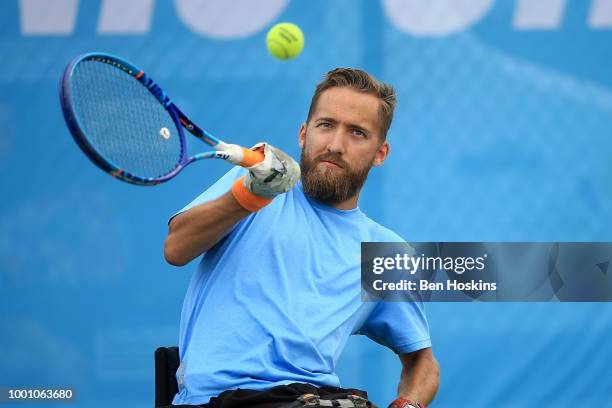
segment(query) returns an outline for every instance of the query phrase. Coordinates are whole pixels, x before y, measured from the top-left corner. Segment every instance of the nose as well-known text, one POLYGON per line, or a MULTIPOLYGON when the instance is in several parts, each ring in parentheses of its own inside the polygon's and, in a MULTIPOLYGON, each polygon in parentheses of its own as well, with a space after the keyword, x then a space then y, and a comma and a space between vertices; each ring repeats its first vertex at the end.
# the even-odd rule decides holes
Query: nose
POLYGON ((342 155, 344 151, 344 140, 343 131, 339 125, 335 130, 330 136, 327 146, 327 152, 342 155))

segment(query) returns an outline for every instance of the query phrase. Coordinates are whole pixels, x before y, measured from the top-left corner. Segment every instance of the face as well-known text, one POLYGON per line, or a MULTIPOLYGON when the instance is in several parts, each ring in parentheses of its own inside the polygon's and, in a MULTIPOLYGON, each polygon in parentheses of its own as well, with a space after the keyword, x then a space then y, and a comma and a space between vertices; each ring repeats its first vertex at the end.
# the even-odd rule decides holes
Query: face
POLYGON ((299 134, 299 142, 302 149, 301 160, 302 181, 305 191, 309 196, 332 205, 347 203, 356 205, 359 192, 372 166, 382 165, 389 151, 389 144, 382 140, 379 112, 380 101, 376 96, 360 92, 347 87, 335 87, 322 92, 309 121, 301 126, 299 134))

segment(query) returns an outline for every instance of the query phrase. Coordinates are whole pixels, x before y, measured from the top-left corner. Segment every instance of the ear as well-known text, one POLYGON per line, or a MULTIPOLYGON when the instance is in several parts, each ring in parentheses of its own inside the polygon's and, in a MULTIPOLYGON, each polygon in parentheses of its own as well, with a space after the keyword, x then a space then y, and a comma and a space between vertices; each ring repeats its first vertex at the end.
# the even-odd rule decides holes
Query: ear
POLYGON ((302 123, 299 130, 298 141, 300 148, 304 148, 306 132, 307 123, 302 123))
POLYGON ((387 157, 389 153, 390 149, 390 144, 386 141, 381 144, 376 152, 373 164, 375 166, 379 166, 383 164, 387 157))

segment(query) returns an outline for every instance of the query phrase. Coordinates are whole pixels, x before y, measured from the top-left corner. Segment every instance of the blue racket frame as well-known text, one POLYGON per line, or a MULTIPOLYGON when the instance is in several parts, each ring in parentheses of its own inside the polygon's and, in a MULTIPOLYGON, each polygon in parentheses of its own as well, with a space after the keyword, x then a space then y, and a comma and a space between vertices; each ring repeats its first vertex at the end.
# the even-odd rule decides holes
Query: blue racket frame
POLYGON ((87 53, 77 57, 68 64, 61 77, 60 84, 60 101, 62 112, 71 134, 82 151, 101 169, 116 178, 133 184, 149 186, 162 183, 174 177, 187 165, 197 160, 211 158, 229 159, 229 154, 222 150, 218 150, 200 153, 187 158, 187 150, 185 136, 183 129, 187 129, 192 134, 205 143, 213 147, 218 147, 226 144, 208 132, 200 128, 182 113, 159 86, 141 69, 119 57, 104 53, 87 53), (81 62, 90 60, 111 65, 130 75, 142 84, 160 103, 169 113, 179 132, 180 144, 180 158, 176 166, 168 173, 159 177, 142 177, 130 173, 99 153, 90 143, 73 107, 72 84, 72 79, 75 68, 81 62))

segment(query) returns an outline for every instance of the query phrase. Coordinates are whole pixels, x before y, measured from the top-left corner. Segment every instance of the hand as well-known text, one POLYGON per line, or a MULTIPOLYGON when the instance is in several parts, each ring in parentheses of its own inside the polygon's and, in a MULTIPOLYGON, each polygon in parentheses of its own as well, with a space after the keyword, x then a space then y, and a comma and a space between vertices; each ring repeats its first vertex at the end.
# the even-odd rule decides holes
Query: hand
POLYGON ((388 407, 389 408, 424 408, 426 407, 422 404, 418 402, 409 400, 405 398, 401 397, 399 397, 391 403, 388 407))
POLYGON ((276 196, 291 190, 300 177, 300 168, 293 158, 282 151, 266 143, 259 143, 252 148, 254 150, 263 150, 265 157, 263 161, 253 166, 247 168, 248 172, 246 176, 237 180, 232 189, 234 196, 242 207, 250 211, 257 211, 270 202, 276 196))
POLYGON ((265 198, 273 198, 277 195, 291 190, 300 176, 300 168, 293 158, 284 152, 266 143, 259 143, 251 149, 264 151, 265 159, 261 162, 253 166, 248 168, 249 173, 245 177, 244 184, 247 189, 256 195, 265 198))

